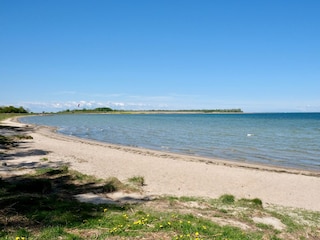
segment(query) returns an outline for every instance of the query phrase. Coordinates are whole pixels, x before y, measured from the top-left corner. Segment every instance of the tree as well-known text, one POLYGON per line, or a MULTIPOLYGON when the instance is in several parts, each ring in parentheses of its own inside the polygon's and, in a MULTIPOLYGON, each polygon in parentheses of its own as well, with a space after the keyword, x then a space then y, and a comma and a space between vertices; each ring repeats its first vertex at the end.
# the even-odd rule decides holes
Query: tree
POLYGON ((2 106, 4 107, 0 107, 0 113, 28 113, 28 111, 21 106, 22 107, 17 108, 13 106, 2 106))

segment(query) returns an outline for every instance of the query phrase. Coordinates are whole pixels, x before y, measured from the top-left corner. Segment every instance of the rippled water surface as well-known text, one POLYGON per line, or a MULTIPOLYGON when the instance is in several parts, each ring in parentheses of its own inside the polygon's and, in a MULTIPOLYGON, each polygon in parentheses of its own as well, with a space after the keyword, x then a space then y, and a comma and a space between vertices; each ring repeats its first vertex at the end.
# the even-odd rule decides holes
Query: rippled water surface
POLYGON ((193 155, 226 159, 244 162, 250 162, 314 170, 320 170, 320 113, 272 113, 268 114, 121 114, 87 114, 38 116, 23 118, 21 122, 58 127, 60 133, 111 143, 193 155))

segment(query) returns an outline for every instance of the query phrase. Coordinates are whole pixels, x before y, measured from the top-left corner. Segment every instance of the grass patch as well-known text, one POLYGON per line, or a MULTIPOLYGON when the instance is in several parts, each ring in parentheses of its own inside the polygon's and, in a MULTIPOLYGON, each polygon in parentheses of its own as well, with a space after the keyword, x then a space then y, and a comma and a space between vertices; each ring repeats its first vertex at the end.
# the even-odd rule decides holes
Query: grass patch
POLYGON ((45 162, 49 161, 49 159, 45 157, 44 157, 40 159, 41 162, 45 162))
POLYGON ((39 175, 37 176, 44 175, 51 176, 55 175, 64 174, 69 174, 69 171, 68 166, 62 166, 58 168, 49 168, 51 167, 45 168, 40 168, 36 169, 36 171, 35 175, 39 175))
POLYGON ((100 182, 101 180, 102 179, 97 179, 96 177, 89 175, 78 172, 79 171, 70 170, 69 172, 72 179, 79 182, 100 182))
POLYGON ((32 136, 24 135, 18 135, 10 136, 0 135, 0 149, 9 149, 13 147, 17 142, 17 140, 28 139, 33 139, 32 136))
POLYGON ((13 135, 13 139, 14 138, 18 140, 27 139, 33 139, 33 137, 29 135, 13 135))
POLYGON ((263 208, 263 204, 261 200, 257 198, 251 199, 243 199, 245 198, 238 200, 237 203, 241 206, 246 207, 259 208, 263 208))
POLYGON ((183 196, 177 199, 180 201, 185 202, 198 202, 202 201, 202 199, 195 197, 185 196, 183 196))
POLYGON ((94 221, 104 218, 104 213, 100 208, 107 208, 111 211, 120 212, 127 208, 121 206, 98 206, 86 203, 81 203, 75 200, 74 196, 75 194, 91 192, 100 193, 110 192, 118 188, 119 181, 114 178, 102 182, 98 180, 95 182, 93 177, 86 177, 86 180, 90 179, 90 181, 86 181, 82 178, 81 183, 76 176, 82 175, 69 170, 67 166, 62 166, 59 168, 48 168, 40 169, 33 175, 27 175, 0 180, 0 203, 1 207, 0 212, 0 239, 14 239, 17 237, 28 237, 31 239, 86 239, 68 232, 70 228, 80 228, 87 222, 94 221))
POLYGON ((145 181, 143 176, 136 176, 129 178, 128 181, 136 186, 143 186, 145 185, 145 181))
POLYGON ((11 148, 14 143, 14 139, 12 137, 8 137, 3 135, 0 135, 0 147, 6 149, 11 148))
POLYGON ((125 188, 125 185, 120 181, 116 178, 114 177, 110 177, 112 178, 108 178, 105 182, 103 186, 104 191, 108 193, 110 192, 114 192, 125 188))
POLYGON ((51 168, 45 169, 32 176, 28 175, 18 178, 0 181, 0 188, 5 189, 0 196, 0 203, 3 207, 0 211, 0 239, 12 239, 26 237, 30 239, 141 239, 216 239, 220 240, 225 239, 249 240, 260 239, 295 239, 302 233, 308 232, 309 236, 317 237, 317 220, 320 216, 318 213, 310 212, 296 213, 301 219, 315 222, 314 229, 307 227, 280 210, 268 210, 261 208, 262 203, 254 199, 241 199, 237 200, 231 195, 224 195, 217 199, 207 199, 188 197, 173 197, 161 198, 148 204, 126 205, 96 205, 78 202, 73 198, 73 194, 84 192, 109 192, 124 186, 118 179, 114 178, 94 180, 92 176, 84 175, 63 167, 55 169, 51 168), (269 215, 279 219, 289 228, 281 232, 276 230, 272 226, 260 223, 256 224, 252 222, 251 218, 257 215, 262 216, 269 215), (246 224, 250 228, 245 230, 238 226, 231 224, 235 222, 246 224), (47 184, 51 185, 45 192, 41 189, 36 191, 36 186, 46 186, 47 184), (221 225, 217 219, 227 222, 230 218, 230 224, 221 225), (197 202, 198 205, 186 204, 190 202, 197 202), (225 212, 218 210, 223 208, 229 210, 225 212), (175 204, 171 204, 174 200, 175 204))
POLYGON ((222 203, 227 204, 233 204, 235 201, 235 197, 233 195, 225 194, 226 195, 222 195, 219 199, 222 203))
POLYGON ((46 240, 59 239, 67 239, 78 240, 82 239, 82 238, 74 234, 67 232, 65 228, 58 226, 54 226, 56 227, 50 227, 43 230, 36 239, 46 240))

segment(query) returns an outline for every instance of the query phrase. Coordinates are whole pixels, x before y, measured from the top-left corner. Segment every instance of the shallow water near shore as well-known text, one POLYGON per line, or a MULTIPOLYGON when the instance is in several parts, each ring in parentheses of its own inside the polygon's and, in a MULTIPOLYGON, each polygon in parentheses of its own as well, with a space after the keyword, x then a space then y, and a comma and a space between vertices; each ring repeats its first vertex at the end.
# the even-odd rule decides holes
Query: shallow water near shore
POLYGON ((20 119, 20 122, 57 127, 59 133, 115 144, 153 149, 170 152, 250 163, 257 163, 276 166, 320 171, 320 113, 262 113, 260 114, 80 114, 37 116, 28 117, 20 119))

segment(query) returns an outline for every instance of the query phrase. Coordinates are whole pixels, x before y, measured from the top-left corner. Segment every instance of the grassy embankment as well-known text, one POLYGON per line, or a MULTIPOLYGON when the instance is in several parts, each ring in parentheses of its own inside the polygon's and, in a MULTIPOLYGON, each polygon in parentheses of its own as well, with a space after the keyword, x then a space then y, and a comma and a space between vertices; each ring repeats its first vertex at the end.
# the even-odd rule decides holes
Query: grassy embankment
MULTIPOLYGON (((121 203, 96 205, 88 203, 79 203, 74 196, 78 194, 89 193, 95 193, 102 196, 114 191, 130 192, 135 191, 143 191, 143 185, 147 184, 142 176, 133 176, 125 184, 112 177, 108 179, 97 179, 69 169, 65 164, 55 168, 49 158, 43 157, 38 161, 42 163, 41 167, 34 169, 34 172, 17 177, 9 176, 0 180, 0 239, 121 239, 217 239, 221 240, 232 239, 320 239, 320 213, 298 209, 292 209, 275 206, 264 207, 260 199, 236 199, 231 195, 225 195, 217 199, 207 199, 187 197, 162 197, 151 201, 143 201, 136 203, 121 203)), ((9 154, 11 149, 23 144, 21 138, 31 138, 20 131, 20 138, 7 136, 0 143, 0 155, 5 160, 9 157, 15 157, 9 154)), ((1 166, 2 170, 11 171, 25 170, 23 166, 11 166, 7 160, 8 166, 1 166)))

